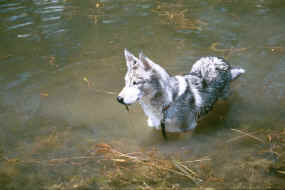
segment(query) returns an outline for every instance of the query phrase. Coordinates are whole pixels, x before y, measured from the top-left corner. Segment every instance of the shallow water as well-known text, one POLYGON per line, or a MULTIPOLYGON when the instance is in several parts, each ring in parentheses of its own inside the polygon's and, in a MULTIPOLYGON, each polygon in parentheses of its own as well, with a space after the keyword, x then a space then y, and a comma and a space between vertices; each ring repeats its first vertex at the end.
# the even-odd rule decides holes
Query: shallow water
MULTIPOLYGON (((285 2, 265 0, 240 1, 230 0, 201 1, 197 0, 162 1, 156 0, 88 0, 84 1, 68 0, 12 1, 0 0, 0 7, 0 141, 1 175, 17 179, 0 182, 18 188, 29 178, 27 188, 48 187, 66 180, 71 174, 78 175, 76 167, 64 168, 59 172, 42 167, 36 168, 31 167, 17 168, 7 165, 6 160, 43 160, 84 155, 92 145, 100 142, 111 143, 120 141, 125 143, 127 152, 136 149, 150 149, 155 146, 162 152, 170 155, 180 152, 186 152, 184 156, 194 158, 212 155, 224 155, 212 163, 218 168, 223 166, 223 162, 245 158, 253 152, 262 148, 258 142, 246 141, 224 146, 228 140, 237 135, 232 129, 265 133, 271 130, 284 130, 285 116, 285 32, 285 2), (138 105, 131 106, 129 113, 116 102, 116 96, 125 83, 123 79, 126 69, 123 54, 124 47, 135 53, 142 51, 153 60, 164 67, 172 74, 184 73, 190 70, 193 63, 201 56, 214 55, 225 57, 232 65, 244 68, 248 72, 232 85, 233 92, 228 101, 218 103, 212 113, 200 122, 195 132, 171 136, 169 142, 164 141, 159 132, 154 131, 146 126, 146 118, 138 105), (38 181, 42 183, 38 186, 34 186, 38 181)), ((281 184, 282 178, 276 178, 276 184, 281 184)), ((96 167, 88 172, 97 173, 96 167)), ((223 174, 228 170, 220 169, 223 174)))

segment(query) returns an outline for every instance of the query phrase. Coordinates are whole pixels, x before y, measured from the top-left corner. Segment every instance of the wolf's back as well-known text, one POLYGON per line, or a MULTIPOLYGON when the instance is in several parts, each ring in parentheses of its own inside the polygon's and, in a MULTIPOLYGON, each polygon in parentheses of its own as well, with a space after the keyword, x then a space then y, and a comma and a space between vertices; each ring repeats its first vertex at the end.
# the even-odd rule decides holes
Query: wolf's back
POLYGON ((203 57, 198 60, 193 66, 191 72, 197 73, 207 81, 209 82, 218 78, 222 76, 223 80, 228 80, 232 81, 238 78, 241 74, 245 73, 245 70, 241 68, 235 67, 231 67, 227 62, 225 59, 218 57, 203 57))

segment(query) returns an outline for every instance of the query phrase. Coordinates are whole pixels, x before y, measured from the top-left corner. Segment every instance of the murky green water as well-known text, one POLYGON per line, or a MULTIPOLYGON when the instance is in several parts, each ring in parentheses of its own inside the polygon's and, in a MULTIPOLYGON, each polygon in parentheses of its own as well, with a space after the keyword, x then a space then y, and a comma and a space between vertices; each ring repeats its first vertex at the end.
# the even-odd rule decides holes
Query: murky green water
MULTIPOLYGON (((268 148, 252 138, 242 138, 231 142, 238 134, 234 129, 255 133, 265 137, 272 131, 284 131, 285 127, 285 2, 281 0, 253 0, 249 1, 227 0, 100 0, 14 0, 0 0, 0 160, 0 185, 4 189, 57 189, 64 188, 59 185, 81 177, 90 178, 95 176, 92 188, 100 188, 99 176, 103 176, 96 161, 77 166, 78 162, 53 166, 34 163, 60 158, 80 157, 87 154, 94 144, 102 142, 110 144, 119 142, 125 144, 126 151, 131 151, 156 147, 162 152, 171 155, 184 151, 185 159, 209 156, 213 158, 211 164, 214 171, 224 178, 225 182, 236 184, 235 179, 243 175, 230 167, 239 161, 254 158, 268 148), (126 69, 123 54, 123 48, 127 48, 132 52, 137 53, 142 50, 149 57, 173 74, 183 73, 190 70, 191 66, 199 57, 210 55, 224 56, 231 64, 245 68, 248 72, 233 84, 233 93, 227 102, 219 102, 212 113, 202 121, 194 132, 172 137, 169 142, 164 142, 159 132, 154 132, 146 126, 146 119, 139 106, 132 106, 129 114, 115 101, 116 95, 124 85, 123 79, 126 69)), ((266 174, 254 181, 253 186, 266 179, 274 187, 285 187, 284 176, 266 174)), ((284 162, 284 155, 280 153, 278 162, 284 162)), ((264 159, 273 160, 262 154, 264 159)), ((284 140, 280 147, 284 149, 284 140)))

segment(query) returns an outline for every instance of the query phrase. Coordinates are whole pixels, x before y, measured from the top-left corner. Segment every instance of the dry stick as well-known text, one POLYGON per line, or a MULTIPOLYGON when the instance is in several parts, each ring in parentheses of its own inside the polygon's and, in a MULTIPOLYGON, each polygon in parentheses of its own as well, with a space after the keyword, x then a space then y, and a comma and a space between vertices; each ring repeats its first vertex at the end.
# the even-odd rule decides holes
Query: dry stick
POLYGON ((188 178, 196 184, 197 184, 197 183, 193 177, 191 175, 187 174, 186 174, 182 172, 167 168, 162 168, 160 169, 164 169, 174 173, 188 178))
POLYGON ((156 168, 161 170, 165 170, 179 175, 182 176, 183 176, 188 178, 196 184, 197 184, 196 179, 192 176, 188 174, 190 173, 175 170, 173 169, 162 167, 156 164, 154 164, 152 163, 151 165, 156 168))
MULTIPOLYGON (((48 160, 44 160, 38 161, 40 160, 24 161, 20 161, 23 163, 42 163, 46 162, 51 163, 60 162, 64 162, 74 160, 91 159, 96 158, 93 156, 78 156, 76 157, 70 157, 56 158, 48 160)), ((129 153, 125 154, 115 150, 112 150, 112 153, 118 154, 119 157, 122 157, 130 159, 134 161, 140 162, 145 161, 134 156, 130 156, 130 154, 136 154, 134 153, 129 153)), ((7 160, 9 160, 8 158, 7 160)))
POLYGON ((141 159, 135 156, 130 156, 133 154, 139 153, 140 152, 126 153, 122 153, 112 148, 110 152, 114 154, 116 154, 120 157, 122 157, 130 159, 137 162, 142 162, 147 160, 149 159, 141 159))
POLYGON ((141 162, 142 160, 137 157, 128 155, 129 154, 125 154, 118 151, 114 151, 114 153, 116 153, 120 156, 118 157, 122 157, 130 159, 136 161, 141 162))
POLYGON ((187 173, 190 173, 195 176, 198 177, 198 175, 188 167, 184 165, 180 162, 176 161, 176 163, 187 171, 189 172, 187 173))
MULTIPOLYGON (((232 142, 244 137, 249 136, 247 135, 240 135, 242 136, 238 136, 233 138, 226 141, 226 143, 232 142)), ((254 134, 259 132, 253 132, 255 133, 251 133, 254 134)))
POLYGON ((93 157, 95 156, 80 156, 76 157, 70 157, 56 158, 48 160, 25 160, 27 161, 23 160, 19 162, 22 163, 36 163, 41 164, 46 163, 44 162, 50 163, 65 162, 73 160, 91 159, 95 158, 93 157))
POLYGON ((100 93, 102 93, 110 95, 117 95, 117 93, 115 92, 103 90, 97 90, 96 88, 95 92, 100 93))
MULTIPOLYGON (((92 156, 78 156, 76 157, 70 157, 56 158, 48 160, 37 160, 25 161, 21 161, 19 162, 26 163, 39 163, 39 164, 47 162, 48 163, 64 162, 74 160, 90 159, 94 159, 96 157, 92 156)), ((119 157, 122 157, 130 159, 134 161, 139 162, 146 161, 142 159, 140 159, 134 156, 130 156, 130 154, 134 154, 137 152, 131 153, 129 153, 125 154, 120 152, 113 149, 113 150, 110 151, 115 154, 118 154, 119 157)), ((10 160, 7 158, 5 158, 6 161, 10 160)))
POLYGON ((196 185, 198 180, 200 182, 203 181, 195 176, 198 176, 194 173, 196 172, 194 172, 185 166, 180 164, 180 163, 176 161, 175 163, 174 161, 174 165, 181 171, 179 172, 175 172, 178 173, 183 173, 184 175, 185 176, 192 180, 196 185))
POLYGON ((185 161, 188 163, 199 162, 206 161, 210 161, 212 159, 208 158, 206 158, 202 159, 195 160, 189 161, 185 161))
POLYGON ((264 144, 265 144, 265 142, 259 138, 254 136, 250 134, 237 129, 230 129, 232 130, 240 133, 244 135, 252 138, 264 144))

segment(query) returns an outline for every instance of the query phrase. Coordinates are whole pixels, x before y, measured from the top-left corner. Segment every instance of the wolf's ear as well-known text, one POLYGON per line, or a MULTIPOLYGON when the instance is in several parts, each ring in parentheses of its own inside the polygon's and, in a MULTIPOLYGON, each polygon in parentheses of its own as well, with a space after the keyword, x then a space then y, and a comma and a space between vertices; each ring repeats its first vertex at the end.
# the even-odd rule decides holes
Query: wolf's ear
POLYGON ((147 71, 151 69, 151 64, 148 58, 141 52, 140 51, 139 58, 142 63, 144 67, 145 71, 147 71))
POLYGON ((124 53, 126 61, 126 64, 129 70, 132 66, 132 65, 136 60, 135 56, 126 49, 125 48, 124 53))
POLYGON ((134 59, 134 55, 131 53, 126 49, 125 48, 124 53, 126 61, 126 62, 130 62, 134 59))

